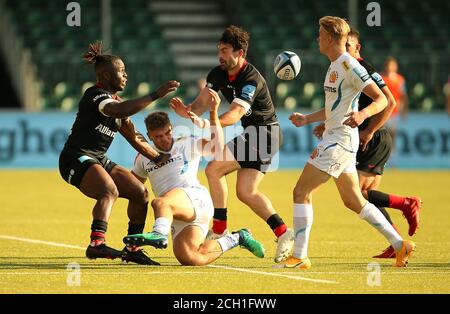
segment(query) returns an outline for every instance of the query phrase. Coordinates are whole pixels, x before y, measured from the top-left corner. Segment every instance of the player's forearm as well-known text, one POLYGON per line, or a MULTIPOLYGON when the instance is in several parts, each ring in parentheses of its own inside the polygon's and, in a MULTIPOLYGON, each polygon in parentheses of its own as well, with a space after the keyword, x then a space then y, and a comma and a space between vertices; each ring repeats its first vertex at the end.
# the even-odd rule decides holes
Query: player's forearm
POLYGON ((118 118, 125 118, 133 115, 139 112, 148 106, 152 102, 158 98, 157 93, 155 92, 149 95, 145 96, 135 99, 128 100, 121 102, 114 102, 107 104, 104 110, 107 115, 111 117, 118 118))
POLYGON ((208 110, 208 104, 209 106, 208 99, 208 88, 206 87, 202 89, 200 93, 191 104, 191 111, 195 113, 196 115, 200 116, 208 110))
POLYGON ((314 112, 310 114, 306 115, 307 124, 324 121, 326 119, 325 110, 326 109, 321 109, 321 110, 314 112))
POLYGON ((136 131, 134 125, 129 121, 123 121, 123 124, 119 130, 119 131, 135 150, 151 160, 153 160, 160 155, 157 151, 150 146, 143 135, 136 131))
MULTIPOLYGON (((395 100, 392 95, 385 95, 387 98, 387 104, 386 108, 379 113, 374 116, 370 121, 366 129, 371 132, 374 133, 384 125, 387 121, 391 115, 396 106, 396 104, 395 100)), ((384 90, 382 90, 383 92, 384 94, 384 90)))
POLYGON ((386 108, 387 104, 387 100, 384 94, 380 93, 375 97, 374 98, 372 103, 361 111, 366 117, 366 119, 377 114, 386 108))
POLYGON ((225 144, 223 129, 218 115, 217 110, 211 110, 210 113, 211 136, 212 148, 212 153, 217 153, 222 151, 225 144))
POLYGON ((222 127, 226 127, 230 125, 233 125, 239 121, 241 117, 238 113, 238 112, 233 111, 229 111, 227 112, 226 112, 219 117, 219 120, 222 127))

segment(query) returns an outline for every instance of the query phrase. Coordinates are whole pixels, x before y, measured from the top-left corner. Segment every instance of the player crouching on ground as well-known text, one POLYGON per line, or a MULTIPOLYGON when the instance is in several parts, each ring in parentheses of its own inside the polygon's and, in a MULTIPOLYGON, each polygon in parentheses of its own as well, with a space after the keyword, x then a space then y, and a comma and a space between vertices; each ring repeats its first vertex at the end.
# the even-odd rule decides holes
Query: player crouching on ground
MULTIPOLYGON (((140 181, 145 182, 148 177, 156 197, 151 203, 154 210, 155 220, 152 232, 126 236, 123 240, 126 245, 131 246, 151 245, 157 248, 167 248, 169 231, 172 228, 173 250, 175 256, 182 265, 199 266, 209 264, 219 257, 226 251, 240 245, 248 250, 258 257, 264 257, 264 249, 261 243, 255 240, 247 229, 242 229, 237 232, 227 235, 217 240, 204 240, 207 234, 210 221, 213 215, 214 207, 208 190, 200 184, 197 178, 198 168, 201 156, 221 156, 224 146, 224 136, 217 112, 221 98, 210 88, 209 93, 211 102, 210 109, 211 141, 193 136, 176 138, 172 138, 172 126, 167 114, 163 112, 156 112, 148 115, 145 121, 149 137, 157 150, 171 154, 171 158, 158 166, 144 156, 138 154, 132 172, 140 181)), ((198 118, 195 114, 191 113, 192 120, 198 118)), ((182 102, 176 98, 170 102, 182 102)))

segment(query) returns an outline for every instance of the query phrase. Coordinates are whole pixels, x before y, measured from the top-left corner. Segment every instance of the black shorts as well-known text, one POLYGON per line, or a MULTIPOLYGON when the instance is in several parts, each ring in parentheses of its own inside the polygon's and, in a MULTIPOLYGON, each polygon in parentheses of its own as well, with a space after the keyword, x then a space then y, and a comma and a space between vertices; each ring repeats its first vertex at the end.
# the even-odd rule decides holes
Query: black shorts
POLYGON ((389 159, 392 149, 393 144, 391 136, 386 128, 381 128, 375 132, 373 137, 371 141, 369 142, 365 151, 358 150, 356 158, 357 163, 356 167, 357 169, 365 172, 374 174, 379 175, 383 174, 385 165, 389 159))
POLYGON ((60 155, 59 160, 59 167, 60 173, 63 179, 67 182, 79 188, 81 181, 89 167, 94 164, 99 164, 109 173, 116 165, 116 163, 112 162, 106 155, 101 158, 96 157, 88 154, 82 153, 71 153, 63 151, 60 155))
POLYGON ((239 164, 241 168, 250 168, 255 169, 263 173, 266 173, 270 165, 275 154, 278 152, 282 142, 282 136, 281 129, 278 123, 274 124, 261 126, 249 126, 245 128, 243 133, 239 135, 229 142, 227 144, 228 149, 232 152, 234 157, 239 164))

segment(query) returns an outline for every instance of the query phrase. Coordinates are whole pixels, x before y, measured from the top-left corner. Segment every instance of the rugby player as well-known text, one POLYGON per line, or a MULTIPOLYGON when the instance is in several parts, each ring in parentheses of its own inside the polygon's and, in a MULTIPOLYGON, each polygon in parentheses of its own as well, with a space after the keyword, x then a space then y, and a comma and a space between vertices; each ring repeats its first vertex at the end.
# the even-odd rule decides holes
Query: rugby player
MULTIPOLYGON (((168 243, 168 236, 171 229, 173 244, 173 251, 176 258, 182 265, 199 266, 211 263, 227 251, 239 245, 247 249, 257 257, 264 258, 264 249, 261 243, 255 240, 247 229, 242 229, 235 233, 227 234, 216 240, 205 240, 213 213, 213 204, 208 190, 199 183, 197 176, 199 163, 202 156, 221 155, 224 145, 224 136, 217 112, 220 101, 218 94, 213 89, 208 89, 210 108, 211 140, 190 136, 173 139, 172 126, 166 112, 152 112, 145 120, 148 136, 152 141, 156 150, 171 155, 170 159, 158 165, 139 153, 136 158, 132 172, 143 184, 148 177, 156 198, 151 202, 155 216, 155 221, 152 232, 127 236, 123 239, 125 244, 135 246, 149 245, 159 248, 166 248, 168 243)), ((174 98, 172 102, 181 102, 180 98, 174 98)))
MULTIPOLYGON (((381 182, 383 172, 392 150, 392 139, 389 131, 383 126, 389 118, 396 105, 396 102, 391 92, 378 72, 365 60, 360 56, 361 45, 359 32, 352 28, 347 39, 346 48, 347 52, 359 62, 365 69, 387 98, 388 104, 384 110, 372 117, 366 119, 359 127, 360 144, 356 158, 356 166, 360 185, 363 196, 380 210, 398 233, 400 232, 384 207, 389 207, 400 209, 407 220, 409 225, 409 231, 408 233, 411 237, 415 233, 419 225, 420 215, 420 210, 422 203, 420 197, 415 196, 409 197, 405 197, 384 193, 377 190, 381 182)), ((358 110, 362 110, 369 105, 372 101, 368 96, 362 93, 358 101, 358 110)), ((394 258, 396 253, 390 244, 381 254, 374 256, 376 258, 394 258)), ((324 124, 320 124, 313 131, 316 136, 320 138, 325 128, 324 124)))
POLYGON ((60 174, 65 181, 79 189, 83 194, 97 201, 92 211, 93 221, 91 226, 90 243, 85 253, 89 259, 102 258, 114 259, 120 257, 125 261, 130 261, 142 264, 156 264, 138 248, 126 248, 122 251, 114 249, 106 245, 105 236, 112 207, 118 197, 129 199, 127 212, 129 219, 128 234, 143 232, 147 212, 148 198, 148 192, 142 183, 133 176, 131 172, 113 162, 107 157, 106 153, 117 133, 121 133, 135 149, 156 163, 163 161, 167 157, 152 148, 136 130, 129 117, 145 108, 153 101, 164 96, 168 93, 176 90, 179 85, 177 81, 169 81, 150 94, 137 99, 123 101, 116 95, 126 87, 127 75, 124 62, 117 56, 102 53, 102 45, 100 41, 90 45, 89 50, 84 56, 84 60, 90 64, 94 64, 97 81, 95 85, 86 90, 79 103, 77 115, 70 134, 60 155, 59 162, 60 174))
MULTIPOLYGON (((231 25, 223 32, 218 44, 218 57, 220 64, 212 69, 207 76, 207 85, 190 105, 186 106, 182 103, 172 103, 173 108, 179 115, 189 118, 188 112, 192 110, 198 117, 207 109, 208 101, 208 88, 221 92, 230 105, 229 110, 222 114, 219 118, 222 127, 234 125, 240 120, 245 131, 227 143, 222 158, 216 159, 208 163, 206 170, 210 191, 214 206, 214 216, 212 229, 207 236, 212 239, 220 237, 228 233, 227 226, 227 206, 228 190, 226 175, 237 170, 237 177, 236 190, 238 199, 248 206, 262 219, 266 222, 276 236, 277 246, 274 261, 279 262, 285 259, 291 252, 293 243, 293 231, 289 229, 274 208, 269 198, 258 189, 271 163, 273 156, 277 153, 281 142, 281 130, 269 90, 265 79, 251 63, 247 62, 246 57, 249 44, 249 35, 244 29, 231 25)), ((200 118, 195 120, 199 127, 204 128, 209 126, 209 120, 200 118)))
POLYGON ((346 51, 346 44, 350 28, 346 21, 338 17, 326 16, 319 19, 319 49, 331 62, 324 80, 325 100, 325 108, 310 114, 293 113, 290 117, 291 121, 297 128, 314 122, 325 121, 325 131, 321 140, 307 162, 293 192, 294 202, 294 221, 295 241, 293 255, 286 259, 282 266, 289 268, 307 269, 311 267, 311 262, 307 254, 309 236, 313 220, 312 193, 332 177, 346 207, 358 214, 360 218, 365 220, 385 237, 393 247, 396 253, 396 261, 394 265, 398 267, 405 267, 409 257, 415 248, 415 244, 411 241, 402 238, 378 209, 364 198, 359 187, 358 176, 356 168, 356 155, 359 144, 358 126, 366 119, 382 111, 387 105, 386 97, 370 77, 366 70, 351 56, 346 51), (361 92, 371 98, 372 102, 361 111, 357 111, 357 100, 361 92))

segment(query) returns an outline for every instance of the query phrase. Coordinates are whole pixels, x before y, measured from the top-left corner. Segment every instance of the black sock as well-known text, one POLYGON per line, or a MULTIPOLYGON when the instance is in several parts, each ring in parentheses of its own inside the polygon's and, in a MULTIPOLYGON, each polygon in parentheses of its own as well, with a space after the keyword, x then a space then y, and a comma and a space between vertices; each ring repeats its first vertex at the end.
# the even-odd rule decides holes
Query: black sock
POLYGON ((139 234, 143 233, 145 225, 145 223, 141 224, 134 224, 130 222, 129 221, 128 228, 128 235, 139 234))
POLYGON ((273 230, 278 227, 284 224, 283 220, 281 218, 278 214, 274 214, 268 218, 266 222, 270 227, 273 230))
POLYGON ((91 245, 94 246, 103 243, 105 240, 105 234, 107 230, 108 223, 105 221, 97 220, 93 220, 92 224, 91 225, 91 235, 90 233, 91 245))
POLYGON ((108 225, 108 222, 100 220, 93 220, 92 224, 91 225, 91 231, 93 232, 97 232, 106 233, 108 225))
POLYGON ((379 191, 373 190, 369 190, 368 193, 368 201, 373 204, 377 207, 390 207, 389 195, 379 191))
POLYGON ((214 208, 214 213, 213 218, 219 220, 226 221, 227 219, 227 208, 214 208))
POLYGON ((389 214, 386 210, 385 208, 381 207, 377 207, 385 217, 392 226, 393 222, 389 214))

